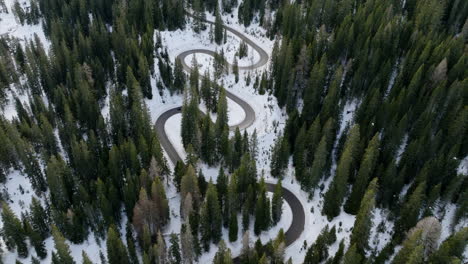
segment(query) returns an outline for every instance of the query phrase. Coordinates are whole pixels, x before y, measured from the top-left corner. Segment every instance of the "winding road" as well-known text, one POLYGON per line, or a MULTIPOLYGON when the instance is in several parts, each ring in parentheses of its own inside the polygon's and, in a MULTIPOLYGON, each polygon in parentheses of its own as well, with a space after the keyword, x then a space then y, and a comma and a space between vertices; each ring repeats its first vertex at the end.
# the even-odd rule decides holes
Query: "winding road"
MULTIPOLYGON (((298 198, 289 190, 283 187, 283 197, 286 202, 291 207, 293 217, 291 225, 285 233, 285 243, 287 247, 299 238, 304 229, 305 221, 305 213, 302 205, 298 198)), ((181 113, 181 106, 179 106, 166 111, 159 116, 155 124, 155 128, 162 146, 165 150, 171 161, 174 165, 179 161, 183 161, 170 141, 165 130, 165 124, 169 118, 176 114, 181 113)), ((265 65, 268 61, 269 56, 266 51, 259 46, 240 32, 228 26, 224 26, 224 28, 246 42, 251 47, 257 51, 260 56, 259 60, 251 65, 247 66, 239 66, 239 70, 251 70, 265 65)), ((235 130, 236 128, 245 129, 252 125, 255 120, 255 112, 249 104, 234 94, 226 90, 227 97, 240 105, 245 112, 245 117, 242 122, 234 126, 230 126, 230 130, 235 130)), ((183 52, 177 56, 181 61, 185 71, 190 72, 190 67, 186 64, 185 59, 189 55, 197 53, 202 53, 214 56, 214 51, 203 49, 194 49, 183 52)), ((275 185, 267 182, 267 189, 270 193, 274 191, 275 185)), ((204 19, 204 23, 213 24, 215 23, 204 19)), ((238 262, 239 258, 235 258, 236 262, 238 262)), ((233 66, 229 64, 231 68, 233 66)))

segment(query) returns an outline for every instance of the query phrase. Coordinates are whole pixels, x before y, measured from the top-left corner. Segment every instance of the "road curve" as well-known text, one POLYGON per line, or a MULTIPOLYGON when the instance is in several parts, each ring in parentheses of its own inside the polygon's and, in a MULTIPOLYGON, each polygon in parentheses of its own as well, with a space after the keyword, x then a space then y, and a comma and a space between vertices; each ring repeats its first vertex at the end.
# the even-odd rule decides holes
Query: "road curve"
MULTIPOLYGON (((291 225, 285 233, 285 242, 286 246, 290 245, 298 239, 304 229, 305 221, 305 213, 302 205, 298 198, 289 190, 283 187, 283 198, 292 210, 293 218, 291 225)), ((159 116, 155 124, 155 128, 159 138, 160 143, 165 150, 170 160, 174 165, 179 161, 183 162, 183 161, 170 141, 165 130, 165 124, 170 117, 181 112, 182 107, 178 106, 166 111, 159 116)), ((230 130, 234 130, 237 128, 244 129, 252 125, 255 120, 255 113, 252 107, 246 102, 230 92, 226 90, 227 97, 240 105, 245 112, 246 116, 242 122, 234 126, 230 126, 230 130)), ((225 25, 226 30, 234 34, 243 40, 260 54, 260 59, 255 63, 249 66, 239 67, 239 69, 250 70, 265 65, 268 61, 268 54, 260 47, 251 40, 238 31, 225 25)), ((182 60, 181 61, 185 71, 190 72, 190 67, 185 62, 185 57, 194 53, 202 53, 214 56, 214 51, 199 49, 195 49, 183 52, 176 57, 182 60)), ((267 182, 267 191, 272 192, 274 191, 275 185, 267 182)), ((239 261, 239 256, 233 259, 237 264, 239 261)), ((214 22, 203 20, 207 23, 214 24, 214 22)))

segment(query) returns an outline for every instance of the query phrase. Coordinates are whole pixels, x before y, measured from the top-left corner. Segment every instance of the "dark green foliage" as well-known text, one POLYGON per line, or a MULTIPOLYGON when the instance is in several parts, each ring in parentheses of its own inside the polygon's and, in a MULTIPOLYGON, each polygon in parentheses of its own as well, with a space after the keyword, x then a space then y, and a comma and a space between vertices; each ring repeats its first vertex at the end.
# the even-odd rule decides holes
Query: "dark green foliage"
POLYGON ((107 246, 107 255, 108 263, 111 264, 121 263, 123 264, 130 263, 130 261, 126 246, 125 246, 120 238, 120 234, 117 232, 111 227, 108 231, 107 246))
POLYGON ((200 219, 201 221, 201 237, 202 241, 205 251, 208 251, 211 241, 215 243, 219 242, 221 238, 222 218, 217 191, 215 186, 210 182, 207 191, 204 203, 201 207, 200 219))
POLYGON ((259 185, 257 201, 255 207, 255 216, 254 231, 256 235, 260 234, 262 231, 266 230, 270 227, 271 223, 271 219, 270 202, 269 198, 266 195, 266 186, 263 177, 260 181, 259 185))
POLYGON ((279 136, 276 140, 275 144, 272 148, 272 154, 270 168, 271 166, 271 174, 275 177, 281 179, 283 178, 283 173, 286 168, 288 164, 289 158, 289 146, 287 136, 279 136))
POLYGON ((340 207, 346 193, 346 184, 350 175, 352 171, 353 164, 356 158, 356 153, 360 138, 359 129, 359 125, 355 125, 351 130, 349 134, 345 144, 343 153, 341 156, 337 166, 335 178, 333 180, 325 196, 323 212, 330 219, 336 217, 340 212, 340 207))
POLYGON ((2 235, 6 245, 9 250, 16 249, 20 257, 24 258, 28 256, 28 247, 26 243, 26 233, 22 226, 21 222, 18 218, 10 208, 4 201, 2 204, 2 212, 1 214, 3 222, 2 235))
MULTIPOLYGON (((55 252, 52 253, 55 254, 55 257, 58 261, 58 263, 69 264, 75 264, 75 262, 72 257, 71 254, 70 249, 63 236, 58 229, 54 226, 52 228, 52 234, 54 239, 55 247, 55 252)), ((53 254, 53 258, 54 260, 54 256, 53 254)))
POLYGON ((328 247, 336 241, 336 236, 335 231, 336 233, 334 226, 330 231, 328 226, 328 224, 321 232, 317 238, 314 244, 311 245, 307 251, 303 264, 309 264, 320 263, 328 258, 328 247))
POLYGON ((275 188, 271 204, 272 216, 272 224, 274 225, 278 223, 281 218, 282 213, 283 209, 282 208, 283 202, 282 185, 281 181, 277 181, 279 182, 275 185, 275 188))

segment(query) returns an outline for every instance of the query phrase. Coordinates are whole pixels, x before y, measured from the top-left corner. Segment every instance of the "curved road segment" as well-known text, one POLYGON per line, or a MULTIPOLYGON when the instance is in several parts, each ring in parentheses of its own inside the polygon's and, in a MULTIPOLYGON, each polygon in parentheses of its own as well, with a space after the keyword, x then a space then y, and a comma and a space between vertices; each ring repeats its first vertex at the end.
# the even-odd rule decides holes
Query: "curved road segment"
MULTIPOLYGON (((285 233, 286 246, 290 245, 299 238, 300 234, 303 232, 305 223, 305 212, 298 198, 290 191, 283 187, 283 198, 289 205, 292 211, 293 219, 290 227, 285 233)), ((165 123, 170 117, 181 112, 181 106, 167 110, 159 116, 156 122, 155 127, 157 133, 161 144, 166 151, 171 161, 175 165, 179 161, 183 162, 182 158, 180 157, 175 148, 170 142, 165 130, 165 123)), ((246 42, 249 45, 259 53, 260 59, 255 63, 249 66, 240 66, 239 69, 244 70, 250 70, 265 65, 268 61, 268 54, 258 45, 238 31, 230 27, 224 25, 224 28, 246 42)), ((227 97, 240 105, 246 114, 245 118, 240 124, 230 127, 230 130, 234 130, 238 127, 240 129, 244 129, 252 125, 255 120, 255 113, 252 107, 246 102, 230 92, 226 90, 227 97)), ((177 56, 181 61, 185 71, 190 72, 190 68, 185 62, 185 58, 190 55, 196 53, 203 53, 213 56, 214 52, 209 50, 201 49, 195 49, 183 52, 177 56)), ((275 185, 273 184, 267 183, 267 189, 270 193, 274 191, 275 185)), ((205 20, 203 21, 209 24, 214 24, 214 22, 205 20)), ((235 257, 235 262, 239 262, 239 258, 235 257)))

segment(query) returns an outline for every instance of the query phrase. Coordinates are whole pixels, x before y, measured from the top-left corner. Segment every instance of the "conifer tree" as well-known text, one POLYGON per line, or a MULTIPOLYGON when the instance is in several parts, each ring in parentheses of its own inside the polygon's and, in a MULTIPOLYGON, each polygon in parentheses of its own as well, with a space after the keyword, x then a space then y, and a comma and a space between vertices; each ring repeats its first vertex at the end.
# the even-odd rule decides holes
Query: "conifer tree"
POLYGON ((326 165, 328 155, 327 144, 327 135, 323 135, 316 149, 314 154, 314 158, 310 170, 306 171, 304 178, 306 188, 311 191, 315 188, 320 179, 323 174, 324 169, 326 165))
POLYGON ((181 263, 181 258, 179 242, 179 238, 176 233, 172 233, 170 236, 169 258, 171 264, 172 263, 181 263))
POLYGON ((227 153, 228 155, 229 147, 228 134, 229 136, 228 118, 227 105, 226 92, 222 86, 219 93, 219 97, 217 107, 217 117, 215 125, 215 130, 216 146, 217 152, 219 157, 226 157, 227 153))
POLYGON ((190 91, 194 92, 197 96, 198 95, 199 87, 199 68, 197 60, 195 54, 194 54, 192 58, 190 72, 189 81, 190 87, 190 91))
POLYGON ((186 77, 181 60, 178 58, 176 58, 175 63, 174 71, 173 76, 174 74, 173 89, 171 89, 171 92, 183 93, 185 87, 186 77))
POLYGON ((56 257, 59 262, 59 263, 68 264, 75 264, 75 262, 72 257, 71 254, 70 249, 63 236, 56 226, 52 226, 52 234, 54 239, 55 247, 55 251, 56 257))
POLYGON ((228 190, 228 184, 229 186, 228 178, 224 171, 223 167, 221 166, 218 173, 217 181, 216 186, 218 195, 220 202, 220 207, 223 213, 224 215, 225 213, 224 208, 226 205, 228 190))
POLYGON ((83 258, 82 264, 93 264, 93 263, 90 259, 86 252, 83 249, 82 252, 82 260, 83 258))
POLYGON ((239 68, 238 61, 236 56, 234 56, 234 59, 232 69, 235 76, 235 82, 238 83, 239 79, 239 68))
POLYGON ((396 231, 401 233, 416 225, 425 195, 426 182, 420 182, 413 192, 409 195, 407 200, 404 204, 400 212, 400 217, 396 224, 396 231))
POLYGON ((168 200, 167 200, 165 191, 162 183, 159 177, 155 177, 151 188, 151 195, 152 203, 154 207, 155 213, 158 217, 156 220, 159 227, 160 228, 161 228, 168 222, 170 217, 169 210, 168 200))
POLYGON ((379 136, 376 134, 369 143, 369 144, 365 151, 356 179, 355 183, 353 186, 352 191, 345 205, 345 211, 349 213, 353 214, 357 212, 357 208, 361 200, 364 195, 364 189, 374 169, 377 162, 378 157, 379 145, 379 136))
POLYGON ((439 264, 446 263, 455 260, 453 259, 462 261, 463 257, 464 248, 466 248, 466 242, 468 238, 468 226, 460 230, 449 237, 444 241, 442 243, 439 247, 437 251, 432 254, 429 258, 429 263, 439 264))
POLYGON ((185 200, 186 197, 188 193, 190 193, 193 199, 193 207, 197 209, 201 198, 200 189, 199 191, 198 183, 194 168, 190 165, 186 168, 186 172, 182 179, 181 184, 181 200, 185 200))
POLYGON ((286 136, 280 135, 276 140, 274 145, 272 149, 272 154, 270 167, 272 176, 278 178, 282 179, 283 177, 283 173, 288 164, 289 158, 289 147, 288 140, 286 136))
POLYGON ((377 178, 374 178, 369 185, 361 202, 359 211, 357 215, 351 236, 351 244, 355 245, 358 251, 363 253, 368 247, 368 243, 370 232, 371 227, 372 229, 372 211, 375 205, 375 197, 377 189, 378 189, 377 178))
POLYGON ((3 222, 2 235, 4 239, 6 245, 9 250, 12 250, 16 248, 17 252, 20 257, 24 258, 28 256, 28 247, 26 243, 26 236, 25 231, 22 226, 21 222, 14 213, 11 209, 7 203, 3 202, 2 205, 2 212, 1 214, 3 222))
POLYGON ((215 42, 219 45, 221 45, 223 41, 223 22, 220 13, 219 9, 218 4, 216 4, 215 23, 214 36, 215 42))
POLYGON ((346 193, 346 188, 348 179, 351 172, 352 174, 351 167, 356 153, 360 138, 359 129, 359 125, 355 125, 351 130, 345 144, 343 153, 341 156, 337 166, 336 173, 335 177, 330 185, 329 189, 326 193, 324 202, 323 213, 327 215, 328 219, 332 219, 337 216, 340 212, 340 207, 346 193))
POLYGON ((218 250, 214 257, 213 262, 213 264, 231 264, 233 263, 230 249, 228 248, 227 247, 224 241, 225 240, 221 240, 219 244, 218 250))
POLYGON ((167 254, 166 245, 163 237, 162 236, 161 232, 159 230, 157 237, 157 241, 153 248, 154 248, 154 253, 156 256, 155 260, 156 260, 157 263, 168 263, 168 258, 167 254))
POLYGON ((49 220, 50 222, 49 216, 39 201, 39 200, 34 197, 33 197, 31 201, 29 217, 33 230, 39 234, 42 239, 43 239, 47 238, 50 234, 50 225, 49 220))
POLYGON ((279 180, 275 186, 274 194, 273 195, 271 207, 272 211, 272 221, 273 225, 277 224, 280 221, 282 213, 283 198, 282 191, 282 184, 279 180))
POLYGON ((209 244, 212 240, 215 243, 219 242, 221 236, 222 218, 221 211, 219 205, 219 201, 217 192, 215 187, 210 180, 206 194, 205 200, 201 210, 201 230, 203 243, 205 250, 209 250, 209 244))
POLYGON ((348 250, 346 252, 343 258, 343 264, 359 264, 361 263, 363 258, 361 254, 359 253, 355 244, 352 244, 348 250))
POLYGON ((263 231, 268 229, 270 225, 271 218, 270 213, 270 202, 266 195, 266 187, 263 176, 260 181, 257 202, 255 208, 255 216, 254 231, 256 235, 258 235, 263 231))
POLYGON ((130 261, 127 250, 126 246, 125 246, 120 238, 120 235, 115 231, 113 227, 110 227, 108 231, 107 246, 107 255, 108 263, 111 264, 115 264, 120 263, 125 264, 130 263, 130 261))
POLYGON ((192 231, 190 227, 190 224, 184 224, 182 228, 180 238, 181 236, 181 245, 182 259, 184 263, 188 263, 189 264, 193 262, 195 257, 194 246, 194 241, 192 231))
POLYGON ((238 235, 238 223, 237 214, 233 213, 232 215, 231 213, 229 224, 229 241, 232 242, 237 241, 238 235))

